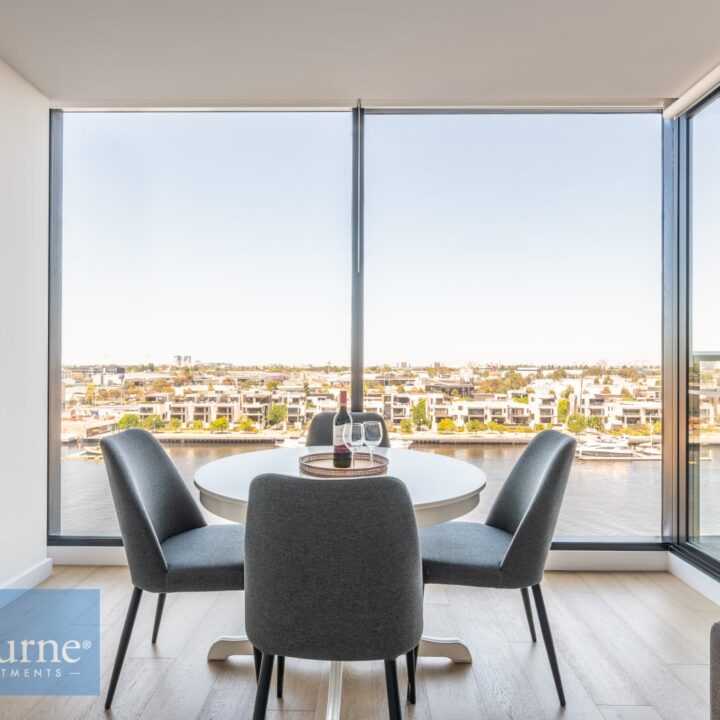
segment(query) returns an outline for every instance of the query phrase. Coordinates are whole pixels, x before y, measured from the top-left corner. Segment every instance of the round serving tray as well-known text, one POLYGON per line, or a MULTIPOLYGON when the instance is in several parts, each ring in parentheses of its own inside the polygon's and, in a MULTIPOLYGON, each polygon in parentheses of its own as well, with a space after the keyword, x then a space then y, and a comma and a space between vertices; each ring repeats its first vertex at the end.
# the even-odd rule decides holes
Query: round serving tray
POLYGON ((355 453, 354 467, 348 468, 334 468, 333 463, 333 453, 329 452, 314 453, 299 457, 300 471, 308 475, 327 478, 362 477, 382 475, 386 473, 388 465, 388 459, 381 455, 375 454, 371 463, 369 453, 355 453))

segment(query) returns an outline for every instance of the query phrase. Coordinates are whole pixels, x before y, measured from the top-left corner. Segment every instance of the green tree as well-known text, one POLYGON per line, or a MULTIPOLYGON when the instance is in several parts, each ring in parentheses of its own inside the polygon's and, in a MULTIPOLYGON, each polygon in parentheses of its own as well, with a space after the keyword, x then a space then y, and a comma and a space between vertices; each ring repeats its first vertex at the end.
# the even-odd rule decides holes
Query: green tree
POLYGON ((584 431, 587 427, 587 419, 584 415, 576 414, 572 414, 567 419, 567 429, 571 432, 576 434, 584 431))
POLYGON ((210 429, 213 431, 227 431, 229 426, 229 421, 227 416, 222 416, 215 419, 210 425, 210 429))
POLYGON ((138 415, 132 413, 128 413, 123 415, 118 422, 118 426, 120 430, 124 430, 140 426, 140 419, 138 415))
POLYGON ((561 380, 567 378, 567 373, 563 368, 559 368, 552 371, 551 378, 554 380, 561 380))
POLYGON ((437 428, 438 432, 443 433, 449 433, 457 431, 457 426, 453 420, 449 418, 443 418, 438 424, 437 428))
POLYGON ((407 418, 401 420, 400 425, 400 431, 404 434, 409 434, 413 432, 413 425, 411 420, 407 418))
POLYGON ((96 386, 91 383, 86 386, 84 397, 84 403, 92 405, 95 397, 96 386))
POLYGON ((412 406, 412 421, 417 428, 425 427, 429 425, 429 420, 427 414, 427 404, 425 399, 422 399, 412 406))
POLYGON ((172 431, 176 432, 180 430, 182 425, 180 419, 176 418, 171 418, 167 424, 167 428, 172 431))
POLYGON ((587 427, 594 429, 600 432, 604 429, 602 418, 599 416, 593 416, 587 419, 587 427))
POLYGON ((567 385, 565 389, 562 393, 562 397, 567 399, 568 398, 573 394, 574 390, 573 386, 571 385, 567 385))
POLYGON ((606 385, 602 388, 601 393, 602 394, 611 394, 610 386, 606 385))
POLYGON ((560 423, 564 423, 567 419, 568 414, 569 410, 569 401, 567 398, 563 398, 558 401, 558 419, 560 423))
POLYGON ((142 422, 142 427, 147 430, 151 432, 157 431, 163 427, 163 421, 161 416, 157 414, 152 414, 145 418, 142 422))
POLYGON ((274 426, 283 423, 287 418, 287 406, 283 404, 273 403, 270 407, 268 411, 267 421, 270 426, 274 426))
POLYGON ((475 434, 488 428, 484 423, 476 419, 472 419, 466 423, 465 428, 468 432, 475 433, 475 434))
POLYGON ((513 369, 512 369, 505 373, 504 379, 507 385, 509 390, 521 389, 525 387, 527 383, 525 378, 519 373, 513 369))
POLYGON ((204 426, 203 421, 199 420, 195 420, 192 424, 192 429, 195 430, 202 430, 204 426))
POLYGON ((258 432, 254 421, 250 417, 244 416, 236 426, 239 431, 244 432, 258 432))

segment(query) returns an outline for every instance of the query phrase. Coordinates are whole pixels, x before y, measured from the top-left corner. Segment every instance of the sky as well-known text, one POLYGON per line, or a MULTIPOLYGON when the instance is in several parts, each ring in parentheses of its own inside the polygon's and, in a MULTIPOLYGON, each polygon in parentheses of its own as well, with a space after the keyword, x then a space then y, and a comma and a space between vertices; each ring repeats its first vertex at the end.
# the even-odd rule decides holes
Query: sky
MULTIPOLYGON (((365 364, 498 362, 555 364, 659 362, 661 338, 661 121, 659 115, 368 115, 365 130, 365 364)), ((350 349, 352 121, 349 113, 66 113, 64 122, 63 285, 63 363, 168 363, 179 353, 200 361, 245 364, 349 364, 350 349)))
POLYGON ((696 115, 692 122, 692 236, 691 333, 691 349, 696 352, 720 352, 720 295, 718 291, 718 269, 720 265, 720 218, 717 210, 720 205, 720 101, 716 100, 696 115))

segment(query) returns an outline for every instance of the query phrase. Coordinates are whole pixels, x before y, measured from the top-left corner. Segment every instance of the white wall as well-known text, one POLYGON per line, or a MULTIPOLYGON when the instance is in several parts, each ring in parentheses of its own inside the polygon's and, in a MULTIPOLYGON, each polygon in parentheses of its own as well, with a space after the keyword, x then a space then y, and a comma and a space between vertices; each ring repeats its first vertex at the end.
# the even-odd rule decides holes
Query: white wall
POLYGON ((49 570, 46 549, 47 303, 48 269, 48 145, 49 101, 0 59, 0 389, 3 410, 0 414, 0 585, 31 586, 49 570))

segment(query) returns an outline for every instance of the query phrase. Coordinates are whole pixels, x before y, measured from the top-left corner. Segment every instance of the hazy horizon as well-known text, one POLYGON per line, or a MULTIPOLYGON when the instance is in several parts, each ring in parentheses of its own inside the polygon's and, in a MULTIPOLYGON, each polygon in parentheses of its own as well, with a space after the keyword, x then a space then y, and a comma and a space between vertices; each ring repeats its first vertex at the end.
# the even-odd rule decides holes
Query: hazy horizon
MULTIPOLYGON (((140 367, 152 364, 155 368, 166 367, 177 369, 184 367, 223 367, 228 366, 245 370, 278 367, 293 369, 321 370, 328 366, 334 369, 350 370, 350 364, 320 363, 321 364, 304 363, 291 364, 285 363, 273 363, 259 364, 199 359, 195 361, 194 357, 190 366, 177 365, 171 361, 136 361, 122 362, 110 361, 106 363, 91 362, 73 363, 62 362, 63 367, 92 367, 105 366, 140 367)), ((456 365, 435 361, 441 368, 460 369, 471 367, 479 369, 498 368, 534 368, 544 370, 561 368, 568 369, 578 369, 596 367, 609 370, 626 367, 641 368, 661 368, 661 363, 625 362, 614 364, 586 363, 560 363, 556 364, 524 363, 498 361, 478 362, 472 361, 456 365)), ((435 363, 423 364, 410 364, 401 367, 398 362, 366 365, 364 371, 366 372, 372 368, 387 368, 391 370, 409 370, 432 369, 435 363)))

